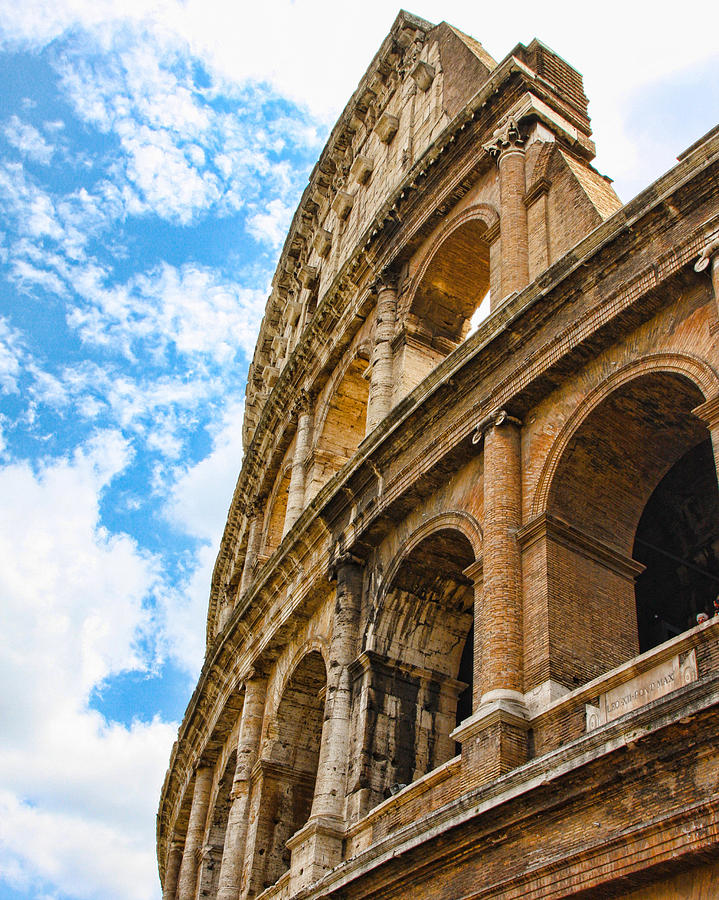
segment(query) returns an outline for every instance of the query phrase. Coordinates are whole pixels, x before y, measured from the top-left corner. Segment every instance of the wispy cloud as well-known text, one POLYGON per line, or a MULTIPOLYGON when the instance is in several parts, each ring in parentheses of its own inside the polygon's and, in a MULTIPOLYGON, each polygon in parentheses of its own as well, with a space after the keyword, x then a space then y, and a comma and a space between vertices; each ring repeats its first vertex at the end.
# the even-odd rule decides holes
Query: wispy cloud
POLYGON ((17 115, 13 115, 3 129, 5 137, 10 144, 19 150, 21 154, 33 161, 47 165, 52 158, 55 148, 47 142, 41 133, 33 126, 28 123, 21 121, 17 115))
POLYGON ((0 875, 19 886, 39 887, 46 878, 61 892, 76 897, 154 897, 152 821, 155 802, 175 726, 157 721, 129 726, 110 725, 87 705, 91 689, 116 672, 145 668, 151 663, 141 645, 151 623, 146 599, 157 589, 160 575, 158 561, 127 535, 109 533, 100 522, 101 495, 131 461, 128 444, 116 431, 99 432, 70 457, 47 461, 36 469, 19 462, 0 468, 0 493, 5 513, 0 524, 0 593, 3 597, 3 626, 0 630, 0 678, 11 687, 0 700, 3 735, 0 750, 0 875))

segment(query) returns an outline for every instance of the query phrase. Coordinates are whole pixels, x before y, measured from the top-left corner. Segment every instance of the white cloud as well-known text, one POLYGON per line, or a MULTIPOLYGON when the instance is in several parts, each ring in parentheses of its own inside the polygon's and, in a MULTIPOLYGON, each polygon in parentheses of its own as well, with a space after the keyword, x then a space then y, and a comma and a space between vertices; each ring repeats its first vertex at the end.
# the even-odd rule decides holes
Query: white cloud
POLYGON ((17 330, 12 328, 4 317, 0 317, 0 389, 6 393, 14 393, 18 391, 18 381, 21 371, 21 363, 25 355, 20 334, 17 330))
POLYGON ((267 241, 273 248, 279 248, 284 240, 292 218, 293 209, 285 204, 281 199, 277 198, 267 203, 267 211, 256 213, 248 219, 247 226, 249 232, 259 241, 267 241))
POLYGON ((76 307, 70 312, 69 320, 85 342, 118 348, 130 358, 140 345, 158 361, 162 360, 170 347, 190 360, 208 357, 218 365, 231 362, 238 348, 251 355, 265 302, 265 291, 251 290, 225 279, 214 269, 189 263, 179 268, 164 263, 152 272, 134 277, 127 284, 106 288, 102 283, 105 274, 99 269, 87 270, 85 280, 75 279, 75 287, 87 302, 83 308, 76 307))
POLYGON ((224 409, 215 433, 211 452, 194 466, 175 469, 175 480, 167 506, 167 514, 170 520, 187 533, 212 544, 217 552, 236 480, 241 466, 242 454, 242 423, 244 412, 244 401, 236 400, 229 403, 224 409))
POLYGON ((151 625, 147 600, 158 587, 159 563, 125 534, 111 534, 100 524, 99 505, 104 489, 130 463, 128 444, 115 432, 100 432, 68 458, 51 460, 35 471, 20 461, 0 469, 0 495, 5 513, 0 522, 0 594, 3 598, 3 626, 0 630, 0 680, 13 688, 0 699, 3 733, 0 749, 0 875, 18 884, 39 886, 45 878, 59 890, 77 897, 156 898, 153 852, 153 819, 156 800, 176 726, 158 720, 126 726, 108 723, 87 705, 92 689, 114 674, 144 668, 150 663, 140 643, 151 625))
POLYGON ((23 154, 32 160, 47 165, 50 161, 54 152, 54 147, 48 143, 39 131, 33 126, 20 120, 17 115, 13 115, 8 122, 4 129, 5 136, 9 143, 15 147, 23 154))
POLYGON ((235 399, 228 402, 217 422, 210 453, 193 466, 177 466, 170 475, 170 483, 162 486, 169 492, 164 514, 177 528, 200 541, 187 582, 177 594, 167 596, 163 602, 167 620, 163 632, 169 652, 191 671, 198 669, 203 653, 208 600, 212 573, 242 457, 242 425, 244 401, 235 399))

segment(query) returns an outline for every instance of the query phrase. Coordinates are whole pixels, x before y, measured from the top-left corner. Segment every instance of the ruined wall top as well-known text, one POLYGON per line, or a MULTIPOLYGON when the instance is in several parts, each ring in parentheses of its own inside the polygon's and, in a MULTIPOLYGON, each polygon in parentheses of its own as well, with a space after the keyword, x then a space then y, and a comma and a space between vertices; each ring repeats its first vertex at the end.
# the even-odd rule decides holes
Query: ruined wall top
MULTIPOLYGON (((384 205, 415 165, 431 149, 439 137, 469 107, 498 65, 479 42, 444 22, 436 26, 402 10, 333 129, 313 171, 294 216, 277 267, 248 376, 243 433, 245 451, 250 446, 268 398, 323 298, 357 246, 371 244, 384 205)), ((561 109, 590 154, 594 155, 581 76, 536 39, 528 46, 518 45, 507 59, 522 67, 539 84, 550 85, 561 109)))

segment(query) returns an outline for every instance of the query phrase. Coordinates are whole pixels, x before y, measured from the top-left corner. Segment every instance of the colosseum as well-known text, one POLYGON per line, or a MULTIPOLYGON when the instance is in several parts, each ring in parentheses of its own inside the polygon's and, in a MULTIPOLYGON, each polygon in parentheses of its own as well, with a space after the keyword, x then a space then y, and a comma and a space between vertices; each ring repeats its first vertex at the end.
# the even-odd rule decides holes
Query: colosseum
POLYGON ((277 268, 248 377, 242 465, 212 579, 204 664, 173 749, 158 811, 157 848, 164 900, 309 900, 610 897, 719 897, 719 619, 714 605, 719 579, 719 127, 688 148, 670 171, 625 206, 592 163, 595 153, 581 75, 539 40, 517 45, 500 63, 462 31, 401 12, 332 131, 293 218, 277 268))

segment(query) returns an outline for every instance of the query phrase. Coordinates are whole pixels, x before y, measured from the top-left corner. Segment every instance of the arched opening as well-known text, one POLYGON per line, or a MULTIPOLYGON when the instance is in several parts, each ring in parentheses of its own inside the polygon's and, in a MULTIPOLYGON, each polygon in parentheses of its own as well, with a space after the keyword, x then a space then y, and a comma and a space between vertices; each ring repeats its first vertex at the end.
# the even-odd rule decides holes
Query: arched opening
POLYGON ((262 553, 265 559, 278 547, 282 538, 287 508, 291 471, 290 466, 285 466, 278 474, 273 492, 270 498, 266 522, 262 553))
POLYGON ((212 898, 216 897, 217 892, 226 831, 231 803, 231 791, 236 762, 236 753, 232 753, 226 765, 218 787, 213 808, 208 819, 208 828, 202 851, 202 859, 198 882, 198 898, 212 898))
POLYGON ((319 652, 313 651, 306 655, 296 667, 284 690, 270 734, 271 741, 263 760, 263 791, 259 813, 261 821, 258 829, 257 858, 264 858, 261 890, 271 885, 290 867, 290 852, 286 845, 287 840, 305 825, 310 815, 318 766, 325 700, 326 672, 324 660, 319 652))
POLYGON ((670 632, 689 627, 694 604, 705 603, 716 586, 697 588, 699 578, 712 585, 714 547, 719 531, 716 527, 716 478, 707 429, 691 412, 704 398, 697 386, 682 374, 652 371, 618 386, 581 422, 562 453, 548 496, 549 519, 546 550, 550 677, 571 687, 601 674, 670 636, 670 632), (713 560, 705 565, 709 578, 695 571, 684 593, 680 584, 691 564, 700 569, 701 554, 713 560), (666 577, 671 563, 675 580, 666 577))
POLYGON ((637 621, 640 652, 645 651, 695 625, 699 613, 714 614, 713 602, 719 592, 719 493, 711 439, 706 439, 684 454, 658 484, 644 510, 637 529, 633 557, 646 567, 636 582, 637 621))
POLYGON ((473 583, 463 572, 476 558, 468 538, 455 528, 442 528, 422 540, 402 559, 383 595, 372 629, 374 648, 367 652, 366 685, 373 700, 365 728, 363 785, 369 790, 368 807, 374 806, 396 789, 413 781, 455 756, 458 750, 450 735, 458 723, 471 713, 473 665, 473 583))
POLYGON ((429 337, 457 344, 467 336, 472 318, 489 291, 489 245, 485 239, 486 225, 481 219, 470 219, 453 230, 434 253, 415 290, 411 311, 417 331, 429 337))
POLYGON ((365 433, 369 386, 364 374, 368 360, 358 357, 352 361, 331 397, 324 420, 320 425, 320 430, 311 456, 306 496, 307 503, 354 454, 365 433))
POLYGON ((490 247, 486 239, 487 225, 479 218, 469 218, 451 230, 418 273, 401 334, 395 340, 395 361, 396 399, 407 394, 478 326, 479 322, 489 311, 490 273, 490 247))

